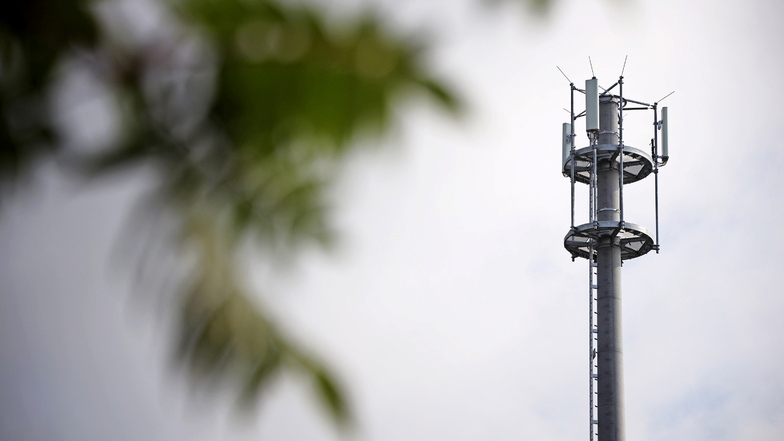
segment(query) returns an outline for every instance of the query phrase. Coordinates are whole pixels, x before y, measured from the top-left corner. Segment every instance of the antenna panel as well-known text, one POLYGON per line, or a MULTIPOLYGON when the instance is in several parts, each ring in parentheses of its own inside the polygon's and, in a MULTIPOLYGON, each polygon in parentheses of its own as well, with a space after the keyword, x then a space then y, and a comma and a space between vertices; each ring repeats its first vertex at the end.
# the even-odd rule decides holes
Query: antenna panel
POLYGON ((599 104, 598 81, 595 77, 586 81, 585 93, 586 99, 586 109, 585 113, 586 117, 586 131, 591 132, 599 132, 599 104))
POLYGON ((562 128, 562 168, 567 162, 569 158, 571 151, 571 124, 567 123, 563 123, 562 128))
POLYGON ((668 108, 663 106, 661 110, 662 114, 662 147, 661 156, 665 161, 669 158, 668 151, 668 108))

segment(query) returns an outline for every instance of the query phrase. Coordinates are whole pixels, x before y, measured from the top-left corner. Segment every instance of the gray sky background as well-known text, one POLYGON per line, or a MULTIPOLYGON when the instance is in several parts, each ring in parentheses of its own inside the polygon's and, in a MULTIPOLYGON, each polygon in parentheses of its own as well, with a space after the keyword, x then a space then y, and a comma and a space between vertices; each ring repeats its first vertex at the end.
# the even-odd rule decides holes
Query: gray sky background
MULTIPOLYGON (((378 149, 353 156, 334 191, 334 222, 344 237, 334 253, 304 252, 295 268, 283 271, 258 256, 248 259, 248 272, 263 301, 289 331, 324 357, 347 386, 358 417, 354 440, 587 440, 587 262, 571 261, 561 242, 569 227, 569 182, 560 173, 560 125, 568 119, 569 89, 556 64, 579 86, 591 76, 588 55, 603 86, 615 82, 627 55, 625 96, 650 103, 675 90, 662 104, 670 108, 670 163, 660 171, 661 253, 626 262, 623 271, 627 438, 637 440, 782 440, 784 434, 784 291, 781 286, 783 235, 778 222, 784 210, 781 137, 784 66, 784 4, 777 1, 557 1, 548 20, 536 21, 516 6, 482 9, 476 1, 377 1, 379 7, 400 31, 428 30, 433 38, 432 66, 459 89, 469 104, 469 113, 456 122, 420 104, 407 106, 394 133, 378 149)), ((333 440, 342 438, 311 398, 307 386, 284 377, 262 403, 258 420, 238 424, 227 399, 212 401, 189 394, 182 379, 169 371, 165 314, 154 312, 154 303, 132 293, 130 263, 110 258, 134 197, 145 187, 145 176, 130 174, 113 183, 89 189, 66 178, 54 164, 42 164, 30 186, 2 206, 0 231, 0 440, 333 440)), ((653 229, 653 179, 625 187, 626 219, 653 229)), ((631 112, 625 134, 626 144, 646 149, 651 136, 649 113, 631 112)), ((337 16, 371 2, 346 0, 329 11, 337 16)), ((588 144, 580 128, 577 145, 588 144)))

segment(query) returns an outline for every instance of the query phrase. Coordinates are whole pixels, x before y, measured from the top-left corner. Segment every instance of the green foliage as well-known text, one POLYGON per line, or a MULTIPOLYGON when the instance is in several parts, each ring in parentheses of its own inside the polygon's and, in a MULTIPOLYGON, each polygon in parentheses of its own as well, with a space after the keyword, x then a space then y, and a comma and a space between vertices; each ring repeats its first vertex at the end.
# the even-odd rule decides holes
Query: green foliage
POLYGON ((286 338, 246 287, 238 263, 238 245, 253 239, 270 257, 293 253, 302 242, 330 243, 323 192, 358 134, 384 133, 400 100, 413 93, 429 95, 444 108, 454 111, 459 105, 450 90, 422 69, 420 46, 385 33, 377 19, 369 16, 344 29, 330 29, 318 13, 279 1, 185 0, 170 4, 177 20, 167 24, 172 32, 145 42, 123 41, 95 11, 114 2, 37 0, 17 3, 7 7, 0 22, 0 190, 16 183, 40 154, 62 155, 62 140, 46 105, 63 61, 81 56, 95 61, 92 73, 122 101, 123 135, 96 153, 67 153, 74 170, 87 176, 108 175, 118 168, 142 164, 157 169, 158 185, 150 212, 164 211, 176 219, 178 248, 172 253, 193 264, 187 271, 179 308, 179 359, 196 381, 229 381, 241 386, 240 403, 253 403, 264 390, 264 386, 282 369, 293 369, 309 376, 318 396, 338 423, 350 421, 345 393, 325 367, 286 338))
MULTIPOLYGON (((258 249, 277 259, 294 253, 302 243, 329 244, 331 236, 323 193, 358 135, 384 134, 399 103, 409 95, 426 95, 443 108, 455 112, 460 105, 451 91, 423 69, 421 45, 386 33, 378 17, 368 16, 340 29, 328 26, 321 14, 303 6, 268 0, 176 0, 160 5, 174 15, 150 36, 134 37, 116 31, 116 22, 134 27, 116 8, 117 0, 29 0, 8 4, 0 18, 0 194, 21 181, 40 155, 65 156, 74 171, 88 177, 113 174, 116 169, 142 165, 157 171, 157 187, 144 211, 154 220, 162 212, 176 223, 174 255, 188 265, 178 299, 178 358, 196 382, 234 383, 240 387, 239 403, 253 404, 278 372, 290 369, 305 374, 336 423, 348 423, 351 414, 343 390, 325 367, 286 337, 246 286, 239 264, 239 246, 252 240, 258 249), (67 60, 87 64, 93 76, 121 102, 113 117, 122 123, 121 136, 94 152, 67 151, 48 104, 67 60)), ((542 12, 547 0, 524 0, 542 12)), ((155 268, 162 273, 172 270, 166 266, 155 268)))

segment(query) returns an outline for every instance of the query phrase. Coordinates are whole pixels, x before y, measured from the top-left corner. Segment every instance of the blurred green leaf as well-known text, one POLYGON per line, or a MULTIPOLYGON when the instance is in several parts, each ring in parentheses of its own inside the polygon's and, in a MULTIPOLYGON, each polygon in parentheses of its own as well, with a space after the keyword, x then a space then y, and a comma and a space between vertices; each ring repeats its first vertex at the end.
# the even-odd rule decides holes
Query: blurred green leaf
POLYGON ((349 420, 349 411, 341 390, 330 376, 324 370, 319 370, 315 372, 316 386, 320 396, 325 403, 327 408, 330 409, 333 418, 343 425, 349 420))

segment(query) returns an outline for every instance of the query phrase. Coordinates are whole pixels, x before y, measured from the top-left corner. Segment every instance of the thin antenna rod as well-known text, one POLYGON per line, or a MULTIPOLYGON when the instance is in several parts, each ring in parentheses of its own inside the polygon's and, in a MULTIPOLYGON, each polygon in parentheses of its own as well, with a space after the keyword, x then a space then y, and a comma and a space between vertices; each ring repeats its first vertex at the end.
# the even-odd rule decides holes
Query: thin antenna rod
POLYGON ((571 99, 570 124, 571 122, 570 131, 570 159, 571 163, 570 167, 571 193, 571 229, 574 230, 575 224, 575 163, 576 159, 575 154, 575 125, 574 102, 574 93, 576 88, 573 83, 570 84, 571 92, 571 99))
POLYGON ((658 107, 655 103, 653 107, 654 120, 653 124, 654 132, 654 136, 652 144, 653 169, 655 186, 654 188, 655 200, 655 244, 654 248, 657 254, 659 253, 659 211, 658 188, 658 165, 659 161, 658 152, 658 140, 659 136, 658 131, 658 107))
POLYGON ((659 103, 671 95, 674 94, 675 91, 673 91, 671 92, 662 98, 656 101, 655 103, 659 103))
POLYGON ((628 57, 628 55, 625 56, 623 67, 622 70, 620 77, 621 76, 622 78, 625 71, 625 68, 628 57))
POLYGON ((571 84, 573 83, 560 68, 561 67, 556 66, 557 68, 567 80, 571 84))
POLYGON ((589 63, 591 68, 592 74, 592 75, 595 79, 595 75, 591 59, 590 55, 588 58, 589 58, 589 63))

